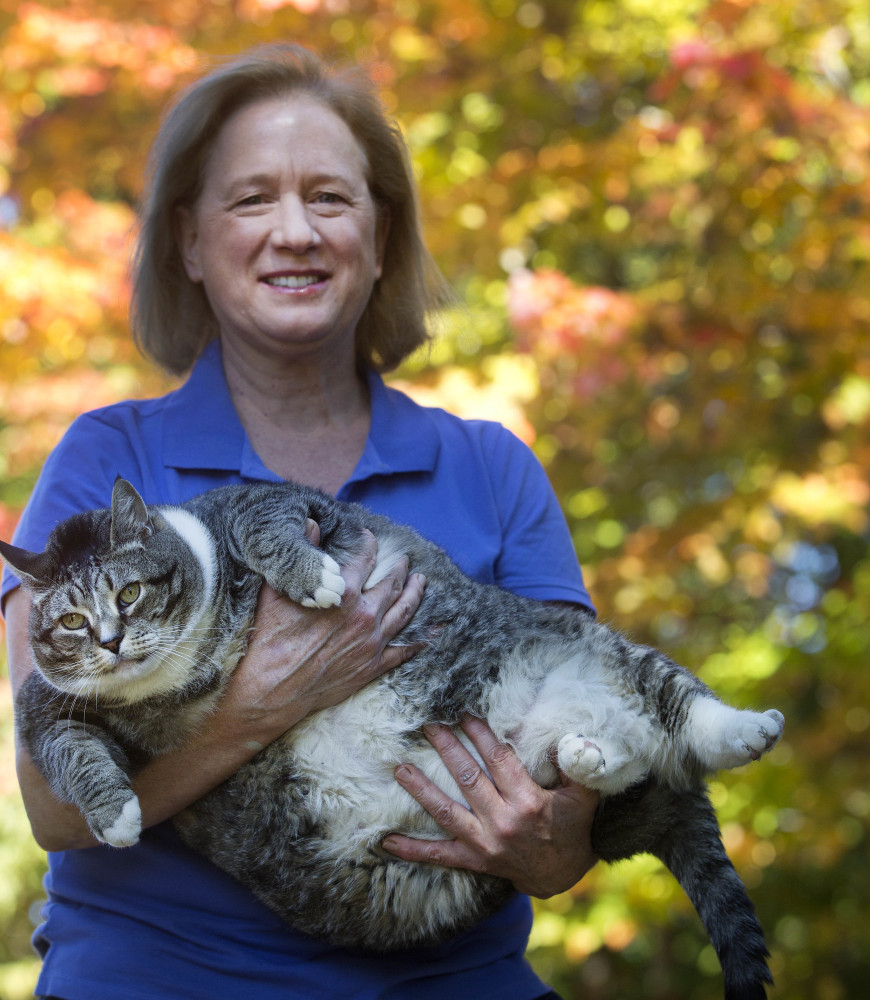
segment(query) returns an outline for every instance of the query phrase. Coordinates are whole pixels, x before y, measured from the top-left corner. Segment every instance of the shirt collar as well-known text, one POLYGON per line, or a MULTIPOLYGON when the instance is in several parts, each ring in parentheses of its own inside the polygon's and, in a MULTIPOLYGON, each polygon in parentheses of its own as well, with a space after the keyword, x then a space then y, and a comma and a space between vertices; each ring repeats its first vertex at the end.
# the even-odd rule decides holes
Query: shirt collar
POLYGON ((180 469, 203 469, 241 472, 247 436, 234 408, 222 367, 220 344, 215 340, 207 344, 185 383, 168 397, 163 416, 163 459, 167 466, 180 469))
MULTIPOLYGON (((202 469, 238 472, 248 480, 278 480, 277 476, 265 467, 253 448, 235 410, 225 378, 219 341, 215 340, 207 345, 184 384, 168 397, 164 412, 163 459, 167 466, 180 469, 202 469)), ((379 374, 369 370, 366 374, 371 404, 371 425, 363 453, 347 485, 378 475, 434 470, 440 446, 437 428, 431 413, 399 391, 387 387, 379 374)))
POLYGON ((370 396, 371 422, 369 433, 363 453, 347 485, 378 475, 429 471, 434 470, 440 448, 440 438, 433 416, 428 409, 417 404, 402 392, 388 387, 378 373, 369 370, 366 374, 370 396))

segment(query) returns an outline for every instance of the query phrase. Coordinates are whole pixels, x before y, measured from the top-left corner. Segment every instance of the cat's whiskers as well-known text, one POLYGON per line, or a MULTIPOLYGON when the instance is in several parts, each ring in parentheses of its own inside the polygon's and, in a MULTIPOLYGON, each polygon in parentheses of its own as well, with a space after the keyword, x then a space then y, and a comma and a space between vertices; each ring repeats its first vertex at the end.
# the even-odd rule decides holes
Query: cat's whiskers
POLYGON ((180 648, 171 642, 167 641, 162 648, 157 646, 150 652, 149 656, 169 659, 170 656, 179 664, 197 668, 197 673, 203 673, 202 667, 208 665, 218 672, 225 672, 227 668, 223 661, 210 654, 203 654, 201 650, 192 651, 180 648))
MULTIPOLYGON (((80 693, 65 690, 63 699, 57 711, 56 720, 60 722, 64 714, 66 714, 67 730, 72 729, 73 718, 73 714, 79 706, 80 693)), ((87 703, 86 697, 81 707, 84 716, 87 703)))

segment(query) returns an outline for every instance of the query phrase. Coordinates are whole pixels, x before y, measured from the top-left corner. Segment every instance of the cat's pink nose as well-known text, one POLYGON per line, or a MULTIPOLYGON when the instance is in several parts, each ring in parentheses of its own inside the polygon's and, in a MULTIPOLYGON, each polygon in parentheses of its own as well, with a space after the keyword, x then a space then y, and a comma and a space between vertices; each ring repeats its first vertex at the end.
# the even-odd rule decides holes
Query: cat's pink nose
POLYGON ((118 654, 123 636, 119 635, 100 642, 101 647, 115 654, 118 654))

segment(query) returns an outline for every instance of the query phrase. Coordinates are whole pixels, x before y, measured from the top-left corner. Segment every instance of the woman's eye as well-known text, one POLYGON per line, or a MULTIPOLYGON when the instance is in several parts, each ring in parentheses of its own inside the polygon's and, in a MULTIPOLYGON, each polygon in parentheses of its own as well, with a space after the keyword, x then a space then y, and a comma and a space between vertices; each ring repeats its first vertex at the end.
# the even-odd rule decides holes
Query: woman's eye
POLYGON ((139 598, 141 591, 140 583, 134 582, 127 585, 119 592, 117 600, 120 607, 127 607, 133 604, 139 598))
POLYGON ((253 194, 241 199, 237 202, 237 207, 255 207, 261 205, 264 201, 263 195, 258 194, 253 194))
POLYGON ((85 616, 79 613, 74 613, 70 612, 63 615, 60 620, 64 628, 68 630, 79 630, 85 625, 85 616))
POLYGON ((315 200, 320 203, 327 204, 340 204, 345 200, 342 196, 334 192, 319 192, 316 197, 315 200))

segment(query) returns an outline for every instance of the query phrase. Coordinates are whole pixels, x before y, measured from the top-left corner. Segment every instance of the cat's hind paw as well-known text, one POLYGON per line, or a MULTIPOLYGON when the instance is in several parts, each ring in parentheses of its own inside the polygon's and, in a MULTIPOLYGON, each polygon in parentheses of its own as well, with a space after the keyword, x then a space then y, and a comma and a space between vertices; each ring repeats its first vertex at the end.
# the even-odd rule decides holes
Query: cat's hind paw
POLYGON ((300 603, 304 606, 324 609, 340 605, 346 584, 340 573, 340 568, 337 562, 330 556, 324 553, 322 557, 323 561, 320 584, 314 591, 312 596, 303 598, 300 603))
POLYGON ((694 704, 690 716, 696 752, 712 769, 737 767, 758 759, 775 745, 784 731, 784 716, 775 709, 760 713, 748 710, 737 710, 710 698, 700 698, 694 704))
POLYGON ((750 760, 757 760, 778 741, 784 730, 784 716, 779 711, 772 709, 760 714, 749 712, 743 714, 750 716, 745 722, 740 736, 750 760))
POLYGON ((568 734, 559 741, 557 749, 557 758, 560 769, 571 779, 579 783, 588 785, 598 779, 603 778, 606 772, 606 763, 602 750, 596 743, 580 734, 568 734))
POLYGON ((138 798, 134 793, 124 804, 114 822, 108 827, 94 832, 98 839, 103 842, 115 847, 127 847, 138 843, 141 831, 141 810, 138 798))

